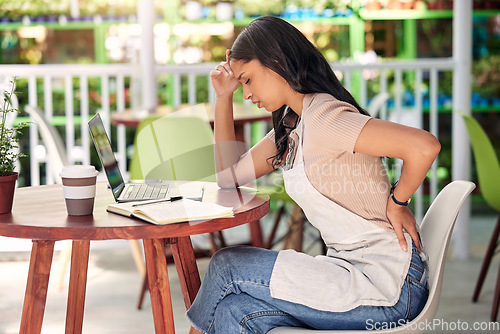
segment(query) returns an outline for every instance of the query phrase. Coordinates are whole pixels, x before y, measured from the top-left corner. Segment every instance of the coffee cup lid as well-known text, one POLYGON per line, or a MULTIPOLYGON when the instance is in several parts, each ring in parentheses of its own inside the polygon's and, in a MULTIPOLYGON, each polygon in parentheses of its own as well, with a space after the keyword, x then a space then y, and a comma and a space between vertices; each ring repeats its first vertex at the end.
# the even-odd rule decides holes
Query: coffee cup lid
POLYGON ((92 177, 98 175, 98 171, 96 171, 95 167, 91 165, 72 165, 68 166, 63 166, 62 170, 59 177, 70 178, 92 177))

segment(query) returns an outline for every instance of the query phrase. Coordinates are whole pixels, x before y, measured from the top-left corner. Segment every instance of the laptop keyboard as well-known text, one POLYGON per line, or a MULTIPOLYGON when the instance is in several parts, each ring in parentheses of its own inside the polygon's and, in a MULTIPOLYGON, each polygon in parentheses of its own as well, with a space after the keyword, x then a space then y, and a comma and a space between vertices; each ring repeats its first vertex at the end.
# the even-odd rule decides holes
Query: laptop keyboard
POLYGON ((125 195, 122 197, 125 199, 150 199, 165 198, 168 188, 168 184, 136 184, 132 185, 128 185, 126 191, 125 195))

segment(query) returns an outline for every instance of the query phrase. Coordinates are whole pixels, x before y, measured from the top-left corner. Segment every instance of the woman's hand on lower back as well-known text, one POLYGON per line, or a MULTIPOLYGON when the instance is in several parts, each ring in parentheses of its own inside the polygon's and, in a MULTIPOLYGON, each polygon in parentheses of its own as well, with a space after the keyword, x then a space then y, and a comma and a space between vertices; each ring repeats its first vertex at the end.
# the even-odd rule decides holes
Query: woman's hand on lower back
POLYGON ((416 224, 416 221, 413 214, 409 208, 405 206, 401 206, 393 202, 393 200, 389 197, 387 205, 387 209, 386 213, 387 217, 392 225, 397 236, 402 249, 406 251, 408 246, 403 232, 406 231, 411 237, 417 248, 420 253, 422 251, 421 247, 416 224))

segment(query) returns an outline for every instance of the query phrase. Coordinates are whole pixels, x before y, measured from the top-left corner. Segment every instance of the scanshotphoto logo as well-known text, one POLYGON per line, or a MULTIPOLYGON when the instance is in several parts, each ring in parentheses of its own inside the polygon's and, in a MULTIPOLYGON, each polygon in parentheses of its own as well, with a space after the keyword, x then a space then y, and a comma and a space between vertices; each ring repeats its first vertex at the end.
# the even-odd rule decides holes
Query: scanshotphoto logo
POLYGON ((424 331, 428 333, 452 333, 456 332, 477 333, 487 332, 496 333, 500 332, 500 323, 496 322, 473 322, 473 323, 462 321, 458 319, 455 321, 446 321, 442 319, 435 319, 418 322, 408 322, 403 319, 393 322, 382 322, 367 318, 365 330, 386 330, 406 325, 409 330, 413 330, 416 332, 420 332, 424 331))

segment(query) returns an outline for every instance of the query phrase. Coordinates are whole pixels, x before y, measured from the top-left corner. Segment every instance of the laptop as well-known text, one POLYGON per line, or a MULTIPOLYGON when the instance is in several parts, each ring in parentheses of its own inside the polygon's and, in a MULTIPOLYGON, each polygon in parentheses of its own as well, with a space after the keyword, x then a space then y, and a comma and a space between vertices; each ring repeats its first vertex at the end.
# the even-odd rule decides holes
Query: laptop
POLYGON ((133 183, 125 182, 120 171, 108 136, 98 112, 88 123, 91 135, 100 160, 103 167, 114 197, 116 202, 125 202, 147 200, 169 198, 169 184, 161 182, 133 183))

